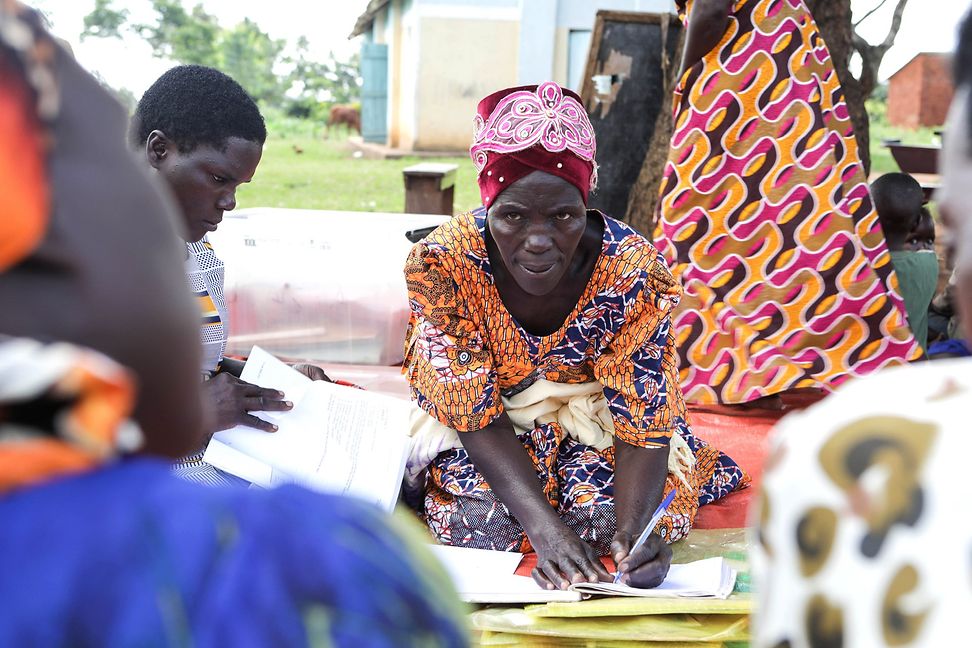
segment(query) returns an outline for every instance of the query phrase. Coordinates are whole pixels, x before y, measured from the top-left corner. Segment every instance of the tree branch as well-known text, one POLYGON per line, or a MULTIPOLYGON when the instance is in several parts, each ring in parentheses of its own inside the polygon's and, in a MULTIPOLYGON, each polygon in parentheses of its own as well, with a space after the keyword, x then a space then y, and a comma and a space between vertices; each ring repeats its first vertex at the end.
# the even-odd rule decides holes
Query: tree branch
POLYGON ((852 46, 864 60, 866 65, 869 59, 875 65, 879 65, 884 55, 893 45, 897 34, 901 26, 903 12, 909 0, 898 0, 894 11, 888 33, 880 44, 872 45, 852 28, 852 46))
POLYGON ((879 10, 888 0, 881 0, 878 4, 864 15, 861 19, 854 23, 853 23, 852 27, 855 29, 869 17, 879 10))
POLYGON ((890 28, 888 34, 883 42, 884 49, 889 49, 893 44, 901 25, 903 13, 908 0, 899 0, 895 8, 890 28))
MULTIPOLYGON (((893 45, 897 34, 901 25, 903 12, 909 0, 897 0, 897 4, 894 11, 888 33, 882 42, 878 45, 871 45, 853 29, 853 38, 855 49, 861 52, 861 42, 867 47, 875 50, 880 49, 886 51, 893 45)), ((882 0, 882 4, 886 0, 882 0)), ((858 25, 862 21, 858 21, 858 25)))

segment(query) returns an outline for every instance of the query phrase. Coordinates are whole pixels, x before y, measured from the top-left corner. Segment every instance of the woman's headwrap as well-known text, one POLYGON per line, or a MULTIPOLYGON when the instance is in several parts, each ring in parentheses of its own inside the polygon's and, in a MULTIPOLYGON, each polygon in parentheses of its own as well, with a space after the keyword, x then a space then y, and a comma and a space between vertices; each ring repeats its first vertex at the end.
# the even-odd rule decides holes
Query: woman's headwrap
POLYGON ((474 122, 474 142, 469 151, 477 170, 483 205, 489 207, 504 190, 520 179, 537 170, 561 177, 578 188, 586 205, 590 192, 597 184, 596 145, 594 131, 578 95, 550 81, 536 86, 524 86, 505 89, 489 95, 480 102, 474 122))

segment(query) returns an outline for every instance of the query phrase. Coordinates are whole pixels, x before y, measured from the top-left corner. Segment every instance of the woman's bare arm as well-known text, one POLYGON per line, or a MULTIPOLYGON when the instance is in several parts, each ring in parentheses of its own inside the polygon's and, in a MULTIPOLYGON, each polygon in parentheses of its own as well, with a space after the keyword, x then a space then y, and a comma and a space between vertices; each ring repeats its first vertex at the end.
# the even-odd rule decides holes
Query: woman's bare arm
POLYGON ((521 524, 538 555, 538 567, 533 576, 541 586, 564 588, 572 582, 595 581, 609 577, 591 548, 561 521, 556 511, 547 501, 530 457, 515 433, 509 417, 505 413, 481 430, 460 434, 460 439, 474 465, 481 473, 498 498, 521 524))
POLYGON ((680 73, 680 77, 688 69, 698 62, 716 46, 724 35, 729 22, 729 17, 732 4, 732 0, 695 0, 688 18, 688 26, 680 73))

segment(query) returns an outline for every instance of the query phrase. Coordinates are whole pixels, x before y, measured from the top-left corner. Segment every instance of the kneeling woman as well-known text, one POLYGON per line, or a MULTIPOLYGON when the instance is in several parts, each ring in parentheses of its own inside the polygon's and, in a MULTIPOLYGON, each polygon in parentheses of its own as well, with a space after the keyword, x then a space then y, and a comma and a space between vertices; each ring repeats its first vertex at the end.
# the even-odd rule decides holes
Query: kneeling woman
POLYGON ((667 572, 671 553, 666 545, 687 535, 699 506, 719 498, 749 481, 731 459, 691 435, 677 378, 677 356, 669 318, 682 293, 653 244, 624 224, 585 207, 596 180, 594 131, 576 95, 552 83, 499 91, 480 102, 472 153, 485 208, 452 219, 414 247, 405 267, 412 312, 406 343, 405 367, 414 399, 423 411, 408 475, 424 495, 424 515, 435 536, 445 544, 512 551, 537 550, 539 563, 533 577, 546 588, 607 577, 596 556, 611 553, 632 585, 656 586, 667 572), (677 495, 653 538, 630 556, 628 551, 666 493, 674 488, 677 495))

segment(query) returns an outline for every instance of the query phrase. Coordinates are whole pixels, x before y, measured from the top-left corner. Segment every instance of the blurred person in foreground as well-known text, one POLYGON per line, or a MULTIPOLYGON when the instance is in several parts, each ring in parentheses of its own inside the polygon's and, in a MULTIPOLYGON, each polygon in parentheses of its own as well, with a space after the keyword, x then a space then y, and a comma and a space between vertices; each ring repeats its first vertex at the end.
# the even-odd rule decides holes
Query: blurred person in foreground
POLYGON ((141 441, 154 455, 179 456, 198 444, 202 435, 199 395, 197 320, 180 270, 173 209, 124 147, 124 110, 43 31, 33 13, 10 1, 0 3, 0 304, 0 565, 0 646, 221 646, 228 645, 463 646, 465 640, 450 591, 437 568, 375 509, 358 502, 287 487, 272 492, 203 488, 173 477, 165 457, 132 456, 141 441), (128 418, 137 397, 136 423, 128 418))
MULTIPOLYGON (((892 369, 850 384, 817 405, 782 422, 767 464, 752 551, 754 578, 759 599, 753 645, 761 647, 806 646, 951 646, 968 644, 968 613, 972 606, 972 525, 963 475, 972 447, 968 421, 972 405, 972 359, 953 359, 892 369)), ((962 23, 955 65, 957 92, 949 114, 942 160, 943 186, 938 197, 943 220, 954 236, 957 298, 968 337, 972 332, 972 198, 968 190, 972 180, 972 16, 962 23)))

